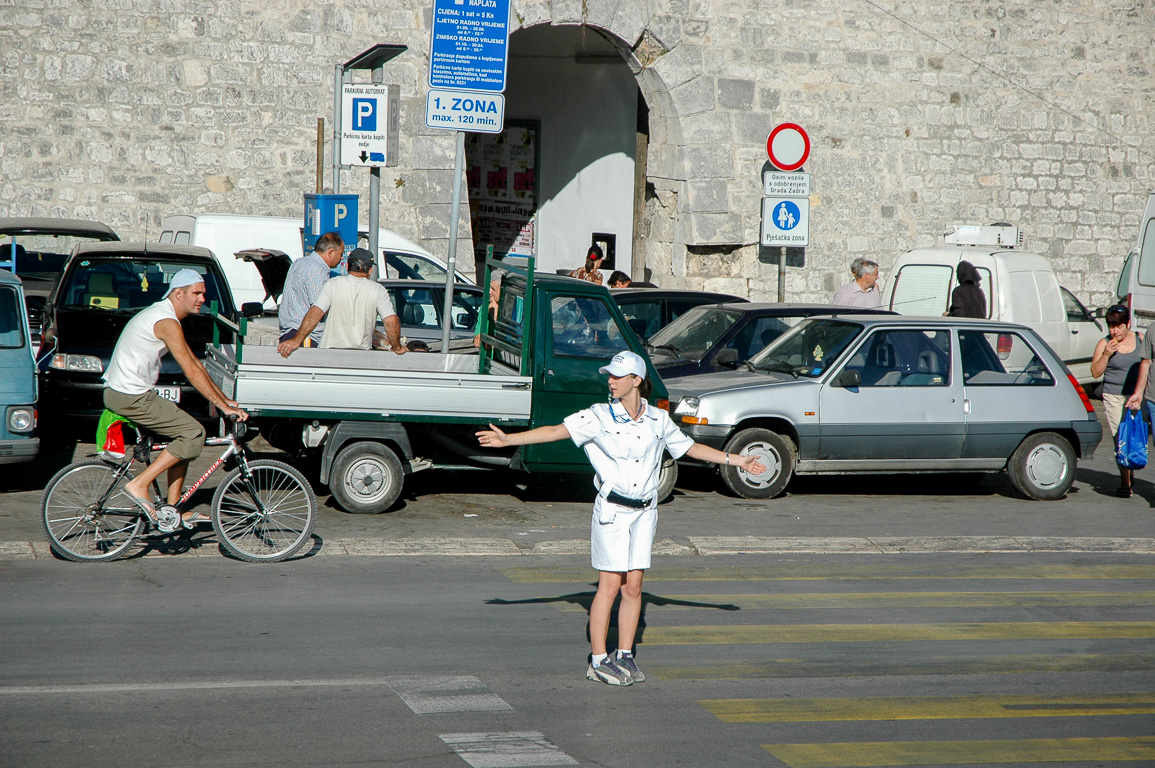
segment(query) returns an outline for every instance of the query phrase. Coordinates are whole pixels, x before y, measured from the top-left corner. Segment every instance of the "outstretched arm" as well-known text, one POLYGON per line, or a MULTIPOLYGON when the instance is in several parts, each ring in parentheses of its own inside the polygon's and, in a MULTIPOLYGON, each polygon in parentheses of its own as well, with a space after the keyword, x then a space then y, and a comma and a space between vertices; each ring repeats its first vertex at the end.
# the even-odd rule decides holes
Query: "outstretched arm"
POLYGON ((767 469, 755 456, 730 453, 726 453, 696 442, 685 454, 691 458, 723 465, 732 465, 756 475, 761 474, 767 469))
POLYGON ((290 354, 301 346, 324 317, 325 311, 314 304, 307 312, 297 333, 293 338, 279 344, 278 351, 282 356, 287 358, 290 354))
POLYGON ((196 390, 207 400, 227 415, 235 416, 240 421, 246 421, 249 415, 239 408, 236 402, 228 399, 211 378, 202 364, 194 355, 188 346, 181 326, 176 320, 167 318, 157 322, 154 327, 154 334, 164 342, 170 353, 180 366, 186 377, 196 390))
POLYGON ((545 426, 518 433, 508 434, 491 424, 488 429, 476 432, 480 445, 487 448, 495 448, 528 444, 553 442, 570 438, 570 432, 564 424, 545 426))

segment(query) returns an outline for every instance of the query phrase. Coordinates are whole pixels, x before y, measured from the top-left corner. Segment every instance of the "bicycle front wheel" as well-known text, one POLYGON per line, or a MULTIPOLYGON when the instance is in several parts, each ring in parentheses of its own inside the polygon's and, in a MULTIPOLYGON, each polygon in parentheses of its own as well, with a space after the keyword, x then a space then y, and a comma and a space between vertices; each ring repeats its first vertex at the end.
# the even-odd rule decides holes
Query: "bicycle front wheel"
POLYGON ((41 522, 52 549, 61 557, 76 562, 96 562, 116 559, 129 549, 144 527, 144 520, 138 508, 123 491, 124 484, 132 477, 129 473, 117 480, 114 467, 99 459, 90 459, 72 464, 60 470, 48 483, 42 501, 41 522))
POLYGON ((292 556, 310 539, 316 518, 316 500, 308 482, 300 472, 283 462, 260 459, 248 462, 248 477, 239 467, 228 474, 215 493, 212 504, 212 522, 221 544, 227 552, 239 559, 250 562, 275 562, 292 556))

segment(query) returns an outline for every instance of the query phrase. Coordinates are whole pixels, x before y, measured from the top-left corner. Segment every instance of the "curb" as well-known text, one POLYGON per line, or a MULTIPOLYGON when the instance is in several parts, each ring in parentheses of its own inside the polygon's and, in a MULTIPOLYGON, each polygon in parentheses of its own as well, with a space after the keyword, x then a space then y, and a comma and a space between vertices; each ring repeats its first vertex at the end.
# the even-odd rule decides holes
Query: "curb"
MULTIPOLYGON (((1032 553, 1155 554, 1155 538, 1071 537, 893 537, 726 537, 690 536, 687 545, 668 539, 654 542, 653 554, 671 556, 705 556, 763 554, 865 554, 888 555, 917 554, 1027 554, 1032 553)), ((589 555, 590 545, 587 539, 556 540, 519 544, 507 538, 459 538, 425 537, 396 539, 318 539, 312 551, 313 556, 378 557, 556 556, 589 555)), ((0 559, 56 559, 46 541, 0 541, 0 559)), ((179 553, 158 550, 146 553, 148 557, 176 557, 221 556, 210 540, 179 553)))

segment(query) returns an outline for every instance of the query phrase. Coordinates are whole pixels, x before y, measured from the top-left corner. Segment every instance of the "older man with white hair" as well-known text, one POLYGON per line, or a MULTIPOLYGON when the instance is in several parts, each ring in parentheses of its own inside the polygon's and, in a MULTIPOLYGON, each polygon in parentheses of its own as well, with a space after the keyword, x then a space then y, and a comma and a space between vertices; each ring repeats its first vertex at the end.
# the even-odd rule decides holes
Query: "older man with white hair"
POLYGON ((859 257, 852 262, 851 271, 854 276, 852 280, 838 289, 834 295, 832 304, 839 306, 873 308, 881 306, 881 294, 876 284, 879 277, 878 264, 865 258, 859 257))
MULTIPOLYGON (((168 447, 123 486, 125 494, 146 513, 154 524, 158 524, 156 509, 149 497, 149 486, 164 472, 168 472, 167 504, 175 505, 182 493, 189 462, 201 455, 206 431, 196 420, 172 402, 160 397, 156 389, 163 355, 168 352, 175 358, 187 378, 200 394, 224 413, 245 421, 248 416, 216 386, 188 346, 181 324, 184 318, 198 313, 205 300, 206 287, 203 275, 192 269, 183 269, 174 274, 163 298, 135 315, 121 332, 103 380, 106 384, 102 399, 106 408, 171 441, 168 447)), ((208 518, 190 511, 181 521, 189 529, 208 518)))

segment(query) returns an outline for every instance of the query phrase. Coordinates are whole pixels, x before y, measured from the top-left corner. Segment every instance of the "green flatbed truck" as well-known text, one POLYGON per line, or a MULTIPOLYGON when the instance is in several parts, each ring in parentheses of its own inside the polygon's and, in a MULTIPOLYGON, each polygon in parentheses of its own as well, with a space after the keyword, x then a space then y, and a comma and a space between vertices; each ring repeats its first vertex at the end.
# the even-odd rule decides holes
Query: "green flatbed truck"
MULTIPOLYGON (((502 452, 479 448, 474 433, 487 422, 517 431, 560 422, 567 415, 608 397, 606 376, 597 371, 617 352, 627 348, 647 359, 648 374, 654 384, 651 403, 668 409, 668 394, 643 348, 605 288, 568 277, 534 274, 532 260, 525 269, 490 260, 486 269, 504 269, 496 314, 486 319, 477 354, 408 353, 399 356, 390 352, 303 348, 284 359, 270 346, 221 345, 209 349, 206 367, 219 386, 249 412, 269 442, 297 456, 320 454, 320 482, 328 486, 340 507, 353 513, 378 513, 389 509, 401 494, 406 476, 425 469, 503 469, 539 473, 592 474, 584 452, 569 441, 521 446, 502 452)), ((667 456, 663 466, 660 499, 672 493, 678 464, 667 456)))

